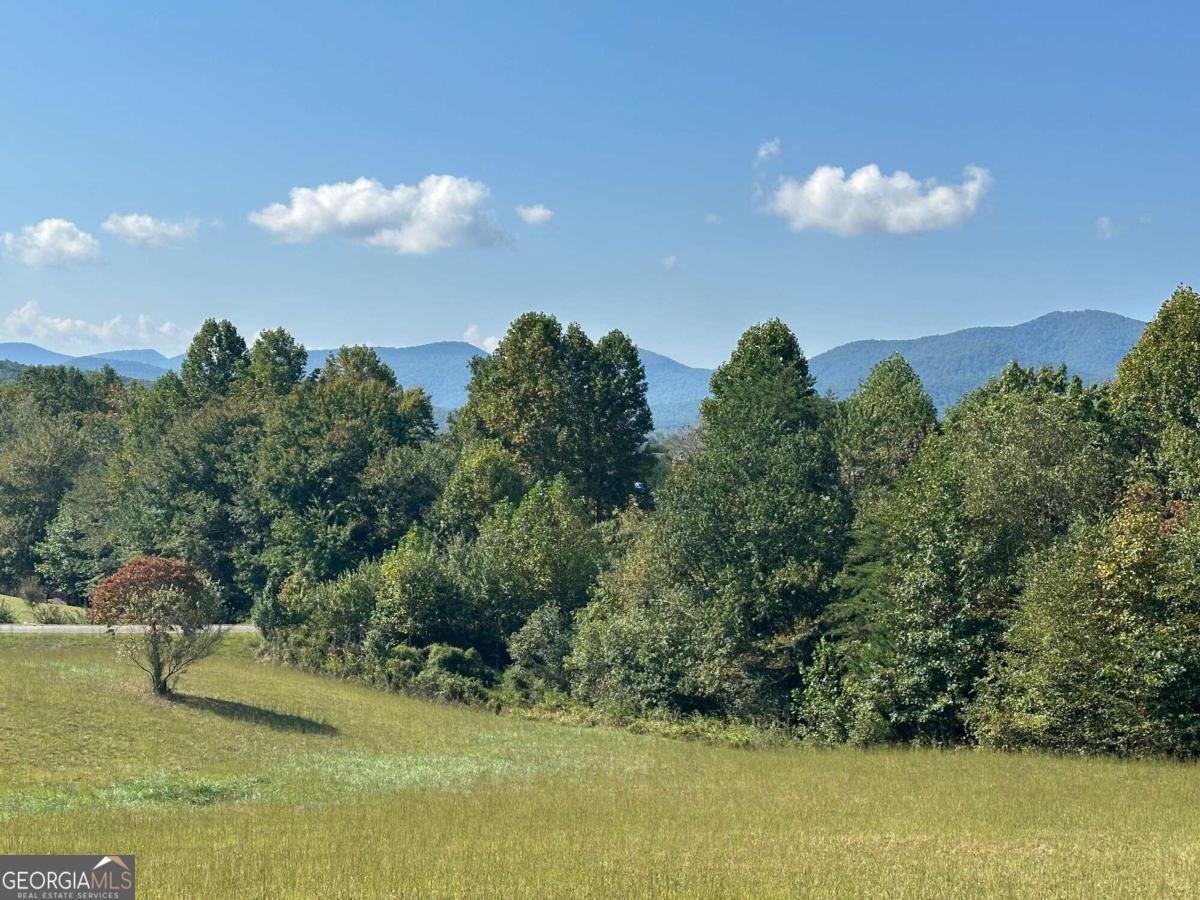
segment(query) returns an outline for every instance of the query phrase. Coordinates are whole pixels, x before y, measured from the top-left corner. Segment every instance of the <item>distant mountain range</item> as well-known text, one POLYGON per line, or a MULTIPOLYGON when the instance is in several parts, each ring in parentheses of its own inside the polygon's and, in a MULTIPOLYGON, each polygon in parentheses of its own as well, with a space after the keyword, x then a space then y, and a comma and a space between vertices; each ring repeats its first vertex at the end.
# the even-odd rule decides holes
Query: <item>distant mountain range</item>
POLYGON ((907 340, 863 340, 841 345, 814 357, 809 364, 821 391, 831 390, 841 398, 852 392, 875 364, 895 352, 903 356, 917 372, 938 408, 944 410, 1014 360, 1026 366, 1066 364, 1069 370, 1090 384, 1112 379, 1121 359, 1140 337, 1147 323, 1108 312, 1090 311, 1054 312, 1015 326, 979 327, 907 340))
MULTIPOLYGON (((894 352, 903 355, 918 373, 937 406, 943 411, 966 393, 979 386, 1014 359, 1026 366, 1063 364, 1090 384, 1112 378, 1121 359, 1139 338, 1146 323, 1111 313, 1090 310, 1051 313, 1017 326, 981 327, 907 340, 861 340, 842 345, 811 358, 810 365, 819 390, 844 397, 853 392, 873 366, 894 352)), ((376 352, 395 372, 401 385, 422 385, 441 410, 455 409, 465 403, 470 360, 486 352, 466 342, 445 341, 410 347, 375 347, 376 352)), ((707 392, 711 370, 691 367, 643 348, 641 354, 648 380, 648 397, 657 429, 672 430, 696 422, 700 403, 707 392)), ((72 365, 87 371, 110 365, 122 376, 150 380, 178 367, 183 356, 168 357, 152 349, 137 349, 74 357, 57 353, 29 343, 0 343, 0 359, 23 365, 72 365)), ((333 349, 309 351, 309 370, 323 365, 333 349)), ((11 367, 0 369, 0 376, 11 373, 11 367)))

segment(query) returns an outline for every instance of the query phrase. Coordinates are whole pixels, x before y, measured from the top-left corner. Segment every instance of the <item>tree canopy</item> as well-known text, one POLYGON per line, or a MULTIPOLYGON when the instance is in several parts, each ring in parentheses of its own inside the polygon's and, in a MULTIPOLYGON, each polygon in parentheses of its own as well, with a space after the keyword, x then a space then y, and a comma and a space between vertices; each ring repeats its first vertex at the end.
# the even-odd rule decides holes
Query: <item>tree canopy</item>
POLYGON ((281 328, 260 333, 250 349, 228 321, 207 320, 195 337, 179 372, 147 385, 64 367, 24 367, 0 387, 0 589, 91 604, 100 619, 155 623, 158 644, 135 647, 168 691, 175 662, 206 646, 201 620, 254 618, 272 658, 422 696, 477 704, 534 704, 591 718, 702 717, 764 726, 813 742, 965 744, 1072 752, 1197 756, 1200 742, 1200 297, 1179 287, 1108 385, 1086 387, 1063 368, 1009 365, 938 418, 922 383, 903 357, 885 358, 845 401, 818 395, 798 337, 779 319, 751 326, 713 376, 698 428, 684 435, 654 436, 638 348, 619 330, 594 339, 542 312, 517 317, 493 354, 472 362, 467 405, 439 432, 428 394, 398 377, 369 347, 342 347, 309 373, 307 351, 281 328))

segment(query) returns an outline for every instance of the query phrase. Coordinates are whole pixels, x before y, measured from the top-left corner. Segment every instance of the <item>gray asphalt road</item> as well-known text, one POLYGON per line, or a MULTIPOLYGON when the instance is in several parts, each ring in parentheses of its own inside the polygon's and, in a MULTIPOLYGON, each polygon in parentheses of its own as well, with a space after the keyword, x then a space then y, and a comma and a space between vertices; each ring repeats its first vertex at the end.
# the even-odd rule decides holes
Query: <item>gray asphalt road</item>
MULTIPOLYGON (((109 631, 108 627, 97 625, 49 625, 27 624, 0 625, 0 635, 7 634, 104 634, 109 631)), ((254 625, 242 624, 222 627, 229 633, 257 633, 257 629, 254 625)), ((137 633, 143 630, 143 626, 119 626, 114 630, 125 633, 137 633)))

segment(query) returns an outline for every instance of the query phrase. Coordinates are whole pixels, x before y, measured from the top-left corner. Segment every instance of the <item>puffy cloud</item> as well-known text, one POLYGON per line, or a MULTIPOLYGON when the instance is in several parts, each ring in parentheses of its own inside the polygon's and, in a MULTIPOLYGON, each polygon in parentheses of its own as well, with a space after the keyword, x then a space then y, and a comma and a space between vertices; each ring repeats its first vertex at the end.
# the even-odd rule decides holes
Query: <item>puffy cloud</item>
POLYGON ((495 336, 488 336, 480 339, 480 328, 475 324, 470 324, 463 333, 463 339, 468 342, 481 347, 490 353, 494 352, 500 342, 500 338, 495 336))
POLYGON ((81 230, 72 222, 59 218, 48 218, 34 225, 25 226, 19 233, 5 232, 2 238, 5 250, 29 266, 63 265, 93 261, 99 257, 100 245, 93 236, 81 230))
POLYGON ((667 271, 671 271, 675 269, 678 261, 677 256, 672 255, 661 258, 661 264, 667 271))
POLYGON ((956 185, 939 185, 932 180, 918 181, 902 170, 887 177, 876 164, 861 167, 847 178, 842 167, 820 166, 803 182, 790 178, 783 178, 767 199, 766 211, 787 220, 793 230, 821 230, 842 236, 852 236, 870 232, 905 234, 948 228, 960 225, 975 213, 991 183, 990 172, 974 165, 965 167, 963 183, 956 185))
POLYGON ((287 242, 302 243, 326 234, 340 234, 403 254, 426 254, 450 247, 492 245, 504 240, 481 206, 490 193, 483 183, 448 175, 429 175, 415 186, 401 184, 389 189, 376 180, 366 178, 308 188, 292 188, 288 205, 277 203, 250 214, 249 221, 287 242))
POLYGON ((160 247, 193 237, 200 224, 195 219, 181 220, 158 219, 149 215, 140 213, 120 214, 112 213, 101 225, 103 230, 118 237, 132 245, 142 247, 160 247))
POLYGON ((164 342, 174 347, 186 341, 189 333, 172 322, 157 322, 144 314, 138 316, 135 323, 128 323, 119 315, 107 320, 94 322, 79 318, 49 316, 42 313, 35 301, 30 300, 8 313, 0 323, 0 334, 7 340, 46 341, 72 352, 85 353, 128 346, 131 341, 164 342))
POLYGON ((780 137, 775 137, 760 144, 756 152, 755 159, 755 165, 762 164, 780 155, 782 147, 780 137))
POLYGON ((722 217, 715 213, 709 212, 704 217, 705 224, 714 225, 722 223, 722 217))
POLYGON ((528 206, 517 206, 515 210, 519 217, 528 224, 533 225, 540 225, 548 222, 554 217, 554 212, 544 205, 540 204, 528 206))
POLYGON ((1101 240, 1107 240, 1112 238, 1116 233, 1116 223, 1108 216, 1101 216, 1096 221, 1094 226, 1096 237, 1101 240))

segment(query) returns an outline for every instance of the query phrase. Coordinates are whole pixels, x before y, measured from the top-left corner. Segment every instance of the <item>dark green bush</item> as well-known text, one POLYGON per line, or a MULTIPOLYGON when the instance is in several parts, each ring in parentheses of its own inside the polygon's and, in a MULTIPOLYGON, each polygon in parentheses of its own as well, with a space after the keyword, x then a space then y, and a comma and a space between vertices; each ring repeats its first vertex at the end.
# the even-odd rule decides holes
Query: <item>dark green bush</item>
POLYGON ((552 690, 566 693, 569 689, 569 678, 566 668, 565 661, 571 650, 572 631, 569 619, 556 603, 548 603, 535 610, 524 625, 508 639, 508 652, 513 664, 508 671, 516 678, 527 683, 534 692, 552 690))
POLYGON ((414 691, 429 697, 452 702, 477 703, 487 702, 490 695, 489 688, 495 681, 495 671, 486 665, 475 648, 464 649, 442 644, 435 644, 427 648, 424 666, 411 683, 414 691))
MULTIPOLYGON (((372 659, 373 680, 380 685, 393 690, 402 690, 410 687, 425 665, 425 652, 420 648, 401 644, 389 647, 384 657, 372 659)), ((371 652, 369 647, 367 653, 371 652)))

